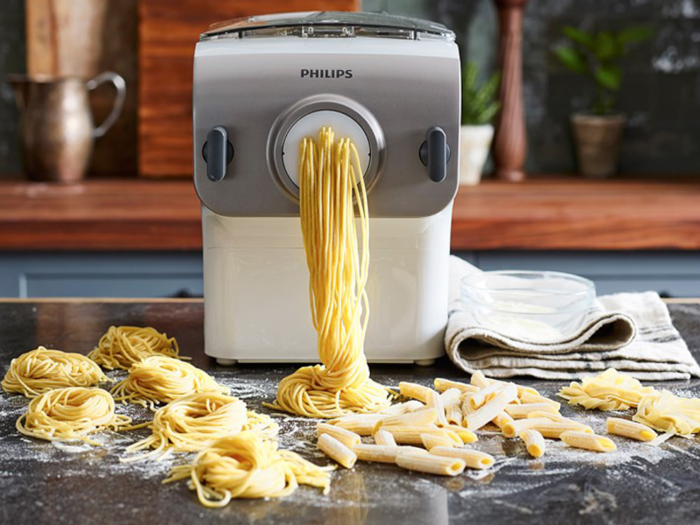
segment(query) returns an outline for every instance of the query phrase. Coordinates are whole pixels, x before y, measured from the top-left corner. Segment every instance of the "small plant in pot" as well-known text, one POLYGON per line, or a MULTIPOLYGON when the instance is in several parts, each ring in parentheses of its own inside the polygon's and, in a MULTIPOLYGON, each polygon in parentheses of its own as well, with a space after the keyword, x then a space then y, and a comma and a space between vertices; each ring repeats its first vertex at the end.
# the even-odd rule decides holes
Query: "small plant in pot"
POLYGON ((460 163, 459 174, 460 184, 471 185, 478 184, 489 152, 494 132, 492 121, 501 106, 496 99, 500 81, 500 75, 495 73, 481 85, 478 81, 478 66, 470 61, 465 67, 463 72, 462 117, 462 124, 460 138, 460 163))
POLYGON ((561 30, 569 42, 554 49, 555 54, 561 63, 571 71, 589 78, 596 88, 596 93, 592 111, 576 113, 571 118, 577 153, 579 170, 585 176, 595 178, 605 178, 615 173, 626 120, 625 115, 614 110, 622 79, 621 60, 634 45, 651 37, 652 31, 646 26, 631 27, 615 33, 604 31, 592 33, 568 26, 561 30))

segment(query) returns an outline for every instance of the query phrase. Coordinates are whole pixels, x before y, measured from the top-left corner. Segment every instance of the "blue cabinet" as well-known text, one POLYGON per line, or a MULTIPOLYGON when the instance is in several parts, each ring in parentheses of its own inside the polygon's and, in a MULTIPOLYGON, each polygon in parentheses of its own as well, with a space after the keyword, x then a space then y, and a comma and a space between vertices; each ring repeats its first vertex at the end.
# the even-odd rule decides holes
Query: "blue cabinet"
MULTIPOLYGON (((201 296, 203 292, 201 252, 0 252, 0 296, 25 298, 48 297, 94 297, 145 298, 201 296)), ((679 297, 700 297, 700 253, 675 251, 659 252, 582 252, 486 251, 482 252, 461 252, 457 254, 485 270, 510 269, 530 269, 562 271, 582 275, 595 281, 600 294, 628 291, 654 290, 666 296, 679 297)))

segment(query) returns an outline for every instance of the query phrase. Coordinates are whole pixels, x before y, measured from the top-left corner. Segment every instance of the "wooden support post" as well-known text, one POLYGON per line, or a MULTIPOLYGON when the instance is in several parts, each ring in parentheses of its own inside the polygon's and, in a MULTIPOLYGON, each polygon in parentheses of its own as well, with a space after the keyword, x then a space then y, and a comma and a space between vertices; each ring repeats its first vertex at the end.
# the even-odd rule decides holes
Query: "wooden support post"
POLYGON ((526 156, 527 142, 522 95, 522 56, 521 43, 523 10, 528 0, 494 0, 499 16, 499 62, 502 76, 499 96, 501 108, 497 121, 493 149, 493 156, 495 164, 495 177, 511 181, 521 181, 525 179, 524 164, 526 156))

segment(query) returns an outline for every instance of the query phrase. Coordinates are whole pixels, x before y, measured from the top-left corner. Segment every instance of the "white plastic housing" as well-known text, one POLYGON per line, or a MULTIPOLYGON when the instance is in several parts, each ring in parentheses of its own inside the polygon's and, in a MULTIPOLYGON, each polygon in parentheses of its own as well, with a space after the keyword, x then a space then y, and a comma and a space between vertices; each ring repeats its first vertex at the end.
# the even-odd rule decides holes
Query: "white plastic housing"
MULTIPOLYGON (((275 217, 252 218, 220 216, 203 207, 205 314, 205 353, 218 359, 245 362, 318 362, 317 339, 311 320, 309 300, 309 280, 299 218, 275 217)), ((370 218, 370 275, 367 289, 370 305, 370 316, 365 348, 368 360, 374 362, 410 362, 436 359, 444 353, 443 338, 447 318, 448 296, 448 264, 452 205, 436 215, 423 218, 370 218)))

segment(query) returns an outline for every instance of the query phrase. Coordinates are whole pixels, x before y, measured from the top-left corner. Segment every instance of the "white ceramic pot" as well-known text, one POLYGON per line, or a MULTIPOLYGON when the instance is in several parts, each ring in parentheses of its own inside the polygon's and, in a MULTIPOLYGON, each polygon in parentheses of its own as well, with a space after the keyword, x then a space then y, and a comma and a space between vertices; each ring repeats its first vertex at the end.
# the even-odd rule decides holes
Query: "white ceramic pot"
POLYGON ((494 133, 494 127, 490 124, 484 125, 467 125, 461 126, 460 143, 460 158, 459 179, 461 185, 477 185, 480 181, 484 165, 487 159, 494 133))

